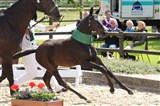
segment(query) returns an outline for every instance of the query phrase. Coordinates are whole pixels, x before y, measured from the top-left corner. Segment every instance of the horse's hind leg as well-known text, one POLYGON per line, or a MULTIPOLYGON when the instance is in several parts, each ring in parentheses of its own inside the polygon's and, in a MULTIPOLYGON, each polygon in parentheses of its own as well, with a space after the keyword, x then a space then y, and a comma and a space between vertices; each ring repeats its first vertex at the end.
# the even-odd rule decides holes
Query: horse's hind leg
MULTIPOLYGON (((9 82, 9 86, 11 87, 12 86, 14 82, 13 75, 12 64, 12 62, 13 61, 9 60, 8 61, 4 59, 2 65, 3 71, 4 71, 7 78, 9 82)), ((10 93, 13 94, 14 92, 10 90, 10 93)))
POLYGON ((4 70, 2 68, 2 74, 0 78, 0 84, 6 77, 4 70))
POLYGON ((80 98, 85 100, 89 103, 91 103, 91 100, 88 99, 84 96, 70 87, 66 82, 65 83, 59 74, 57 69, 56 71, 54 71, 53 75, 54 75, 60 85, 73 92, 80 97, 80 98))
POLYGON ((123 82, 121 82, 116 78, 112 72, 107 69, 107 68, 102 62, 99 57, 97 57, 94 62, 98 64, 103 66, 104 68, 105 66, 105 70, 106 69, 109 76, 117 82, 120 87, 128 92, 128 94, 133 94, 133 92, 127 87, 123 84, 121 83, 123 82))
POLYGON ((49 90, 53 91, 51 87, 50 82, 52 75, 52 74, 47 71, 46 70, 44 77, 43 75, 43 80, 45 84, 49 90))

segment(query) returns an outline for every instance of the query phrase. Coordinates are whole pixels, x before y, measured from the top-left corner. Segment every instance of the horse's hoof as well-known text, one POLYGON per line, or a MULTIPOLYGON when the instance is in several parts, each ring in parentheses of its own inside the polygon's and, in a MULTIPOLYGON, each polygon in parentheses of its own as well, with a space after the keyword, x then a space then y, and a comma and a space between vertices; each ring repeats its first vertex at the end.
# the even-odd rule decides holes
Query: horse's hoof
POLYGON ((88 99, 85 101, 88 103, 92 103, 92 101, 88 99))
POLYGON ((114 89, 110 89, 110 93, 113 94, 114 94, 114 89))
POLYGON ((65 92, 69 90, 65 88, 62 88, 62 92, 65 92))
POLYGON ((134 93, 132 91, 128 91, 128 94, 133 95, 134 93))
POLYGON ((69 89, 63 88, 59 91, 56 92, 58 93, 65 92, 69 89))

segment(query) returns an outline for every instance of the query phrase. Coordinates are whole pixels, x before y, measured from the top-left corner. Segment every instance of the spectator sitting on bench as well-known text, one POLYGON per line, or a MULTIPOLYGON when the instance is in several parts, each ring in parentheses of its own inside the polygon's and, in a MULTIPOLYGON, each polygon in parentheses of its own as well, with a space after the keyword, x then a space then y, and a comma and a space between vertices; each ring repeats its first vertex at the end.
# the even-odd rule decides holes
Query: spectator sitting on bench
MULTIPOLYGON (((127 28, 126 28, 125 32, 135 32, 135 28, 133 22, 130 20, 129 19, 126 23, 127 28)), ((125 40, 124 43, 125 45, 124 46, 128 45, 128 41, 131 40, 133 40, 133 37, 131 36, 125 36, 124 39, 125 40)), ((135 58, 131 56, 127 53, 124 53, 124 59, 129 59, 132 58, 130 59, 135 58)))
MULTIPOLYGON (((115 36, 109 36, 111 35, 107 36, 104 40, 105 40, 105 44, 104 44, 101 46, 99 47, 106 48, 118 48, 119 46, 119 37, 115 36)), ((113 18, 112 17, 110 21, 111 27, 109 27, 108 31, 111 32, 118 32, 123 31, 121 29, 117 27, 118 25, 117 20, 113 18)), ((108 52, 109 53, 103 52, 100 53, 104 56, 102 57, 107 57, 109 59, 113 59, 113 52, 110 53, 108 52)))
MULTIPOLYGON (((133 22, 130 20, 129 19, 126 23, 127 28, 126 29, 124 32, 135 32, 135 28, 133 22)), ((125 36, 124 40, 132 40, 134 38, 131 36, 125 36)))
MULTIPOLYGON (((133 49, 138 47, 142 45, 146 42, 147 38, 147 36, 141 35, 136 35, 138 36, 134 36, 132 41, 130 45, 125 48, 128 49, 133 49)), ((146 27, 146 26, 145 22, 142 21, 138 21, 138 29, 134 31, 137 32, 147 32, 146 27)), ((135 60, 137 58, 133 55, 129 55, 128 53, 126 53, 126 57, 131 58, 133 60, 135 60)))

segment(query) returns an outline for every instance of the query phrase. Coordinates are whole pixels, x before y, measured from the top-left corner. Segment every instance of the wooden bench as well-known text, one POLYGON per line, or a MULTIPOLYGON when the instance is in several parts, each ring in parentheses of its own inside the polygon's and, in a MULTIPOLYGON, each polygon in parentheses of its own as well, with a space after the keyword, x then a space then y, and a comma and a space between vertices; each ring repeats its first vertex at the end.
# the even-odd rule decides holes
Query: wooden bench
MULTIPOLYGON (((62 78, 63 76, 64 78, 67 77, 71 78, 75 78, 75 86, 76 86, 82 83, 82 73, 81 66, 80 65, 76 65, 75 67, 74 65, 75 69, 63 68, 59 68, 58 70, 62 78)), ((24 72, 25 74, 25 69, 23 64, 13 64, 13 69, 14 77, 17 77, 23 74, 24 72)), ((44 71, 39 68, 38 69, 36 77, 43 77, 43 76, 45 72, 46 71, 44 71)), ((0 64, 0 77, 2 72, 2 67, 0 64)))

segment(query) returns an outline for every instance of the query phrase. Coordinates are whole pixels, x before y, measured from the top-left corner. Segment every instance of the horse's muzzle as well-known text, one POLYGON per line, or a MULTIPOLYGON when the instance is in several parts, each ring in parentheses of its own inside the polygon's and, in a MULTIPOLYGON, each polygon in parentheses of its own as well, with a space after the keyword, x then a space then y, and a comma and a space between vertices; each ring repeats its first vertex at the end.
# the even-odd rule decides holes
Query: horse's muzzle
POLYGON ((51 17, 53 21, 60 21, 62 16, 64 15, 60 14, 56 15, 58 16, 51 17))

